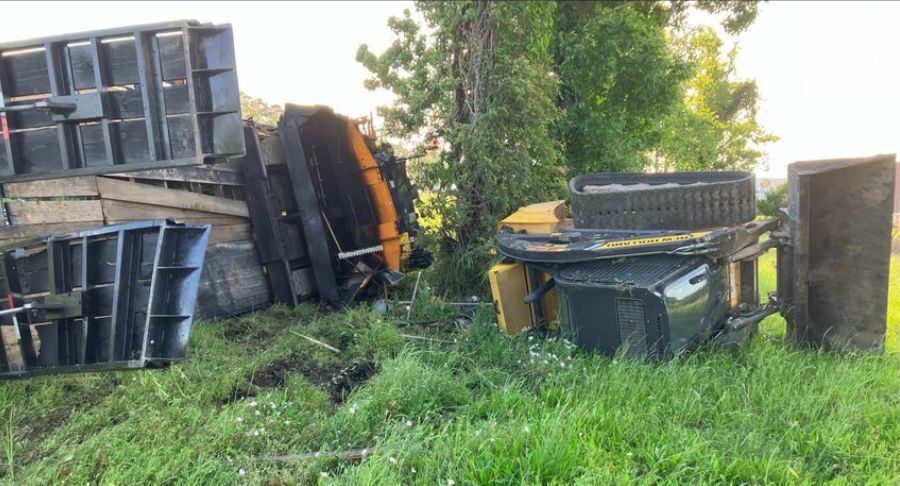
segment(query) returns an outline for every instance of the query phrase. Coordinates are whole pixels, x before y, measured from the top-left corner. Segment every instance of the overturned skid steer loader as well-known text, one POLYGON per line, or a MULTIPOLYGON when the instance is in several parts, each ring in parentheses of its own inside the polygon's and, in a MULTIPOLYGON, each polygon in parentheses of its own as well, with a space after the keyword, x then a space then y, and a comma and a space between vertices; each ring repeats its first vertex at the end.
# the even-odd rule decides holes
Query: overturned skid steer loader
POLYGON ((708 341, 731 346, 741 345, 756 330, 761 319, 778 312, 787 319, 788 337, 793 343, 836 350, 883 350, 885 334, 895 155, 859 159, 800 162, 789 166, 789 206, 780 218, 755 219, 752 173, 602 174, 577 177, 571 182, 575 228, 566 229, 563 221, 551 232, 531 233, 515 223, 515 215, 501 224, 497 247, 520 277, 502 280, 499 266, 491 270, 492 287, 502 329, 549 328, 557 323, 577 345, 587 350, 664 360, 708 341), (778 289, 763 303, 758 297, 757 258, 774 247, 778 253, 778 289), (598 228, 577 227, 601 220, 608 225, 598 228), (548 297, 559 307, 547 310, 548 297), (522 306, 531 306, 530 312, 521 312, 522 306))

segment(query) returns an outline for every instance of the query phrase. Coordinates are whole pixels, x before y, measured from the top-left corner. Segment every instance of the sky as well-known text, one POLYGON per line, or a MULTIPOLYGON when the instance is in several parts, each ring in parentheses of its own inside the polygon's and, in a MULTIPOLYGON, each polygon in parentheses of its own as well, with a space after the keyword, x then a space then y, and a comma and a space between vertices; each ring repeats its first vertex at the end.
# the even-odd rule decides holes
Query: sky
MULTIPOLYGON (((758 171, 762 175, 785 176, 787 162, 803 160, 900 152, 900 58, 895 28, 900 22, 900 2, 771 2, 761 5, 757 21, 736 39, 740 47, 736 65, 739 77, 757 79, 762 99, 759 119, 762 125, 782 139, 768 146, 767 166, 758 171)), ((390 44, 391 36, 386 20, 412 6, 407 2, 336 2, 330 3, 244 2, 113 2, 101 3, 79 2, 46 3, 0 2, 0 42, 105 28, 182 19, 233 24, 240 89, 272 103, 326 104, 349 116, 372 114, 377 106, 392 101, 389 92, 370 92, 361 85, 368 72, 354 60, 358 46, 366 42, 376 53, 390 44)))
POLYGON ((762 98, 758 119, 763 127, 782 139, 768 147, 769 167, 758 172, 786 176, 786 164, 798 160, 863 156, 900 152, 900 56, 896 29, 900 22, 900 2, 788 2, 774 1, 761 5, 756 22, 739 37, 740 49, 736 62, 739 77, 756 79, 762 98))

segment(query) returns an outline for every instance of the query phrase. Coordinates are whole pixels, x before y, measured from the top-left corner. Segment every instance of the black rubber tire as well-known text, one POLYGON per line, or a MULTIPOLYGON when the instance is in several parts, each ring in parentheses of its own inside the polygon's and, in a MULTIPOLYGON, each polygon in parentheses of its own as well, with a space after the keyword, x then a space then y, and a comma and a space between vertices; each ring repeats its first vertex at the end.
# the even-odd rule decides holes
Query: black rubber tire
POLYGON ((749 172, 686 172, 682 173, 648 174, 634 173, 599 173, 577 176, 570 180, 569 188, 575 227, 599 229, 665 229, 694 230, 738 225, 753 220, 756 214, 755 187, 755 175, 749 172), (592 190, 587 186, 598 186, 597 190, 592 190))

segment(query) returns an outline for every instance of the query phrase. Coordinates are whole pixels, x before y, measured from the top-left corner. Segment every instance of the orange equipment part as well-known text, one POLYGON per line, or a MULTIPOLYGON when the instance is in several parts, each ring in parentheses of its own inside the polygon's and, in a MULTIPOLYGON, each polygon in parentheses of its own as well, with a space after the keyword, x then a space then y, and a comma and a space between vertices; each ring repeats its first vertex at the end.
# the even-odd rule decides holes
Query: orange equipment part
POLYGON ((399 271, 401 258, 401 236, 398 230, 397 214, 389 188, 383 178, 377 162, 370 151, 363 136, 354 121, 347 119, 347 133, 348 143, 360 169, 363 182, 367 186, 372 203, 375 209, 378 222, 378 236, 383 249, 383 255, 388 270, 399 271))

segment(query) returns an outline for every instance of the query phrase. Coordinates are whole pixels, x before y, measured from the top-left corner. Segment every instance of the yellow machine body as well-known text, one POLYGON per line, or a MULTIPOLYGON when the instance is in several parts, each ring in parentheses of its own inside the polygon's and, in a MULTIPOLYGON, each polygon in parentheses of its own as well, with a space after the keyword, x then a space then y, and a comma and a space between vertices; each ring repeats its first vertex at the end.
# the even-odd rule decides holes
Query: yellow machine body
POLYGON ((347 133, 349 145, 360 169, 362 178, 368 189, 378 220, 378 236, 383 249, 384 259, 388 270, 399 270, 401 261, 401 236, 398 230, 397 214, 389 188, 382 176, 377 162, 370 151, 362 134, 353 120, 347 120, 347 133))
MULTIPOLYGON (((524 302, 524 297, 533 290, 529 284, 525 268, 522 263, 500 263, 492 267, 489 271, 489 279, 499 327, 506 334, 515 335, 527 330, 536 328, 537 323, 537 317, 532 306, 524 302)), ((541 298, 541 304, 547 328, 558 328, 558 303, 555 290, 551 290, 541 298)), ((541 273, 539 277, 541 283, 548 279, 549 275, 541 273)))
POLYGON ((565 201, 557 200, 529 205, 520 208, 515 212, 500 222, 499 229, 508 228, 515 232, 536 233, 556 233, 562 228, 571 227, 571 221, 565 218, 565 201))
MULTIPOLYGON (((522 263, 500 263, 489 269, 489 278, 493 300, 497 311, 498 325, 504 333, 514 335, 536 327, 538 318, 532 305, 525 304, 524 297, 533 290, 530 286, 525 267, 522 263)), ((515 232, 532 233, 555 233, 564 228, 571 227, 571 220, 566 219, 565 201, 558 200, 534 204, 522 207, 499 223, 499 227, 509 229, 515 232)), ((551 328, 558 328, 559 322, 557 293, 552 288, 540 299, 546 327, 551 328)), ((543 283, 551 277, 542 272, 538 277, 539 283, 543 283)))
POLYGON ((494 266, 489 270, 489 278, 493 301, 496 309, 498 326, 505 334, 517 334, 526 329, 533 328, 532 312, 529 305, 523 303, 524 296, 528 293, 524 266, 520 263, 502 263, 494 266))

